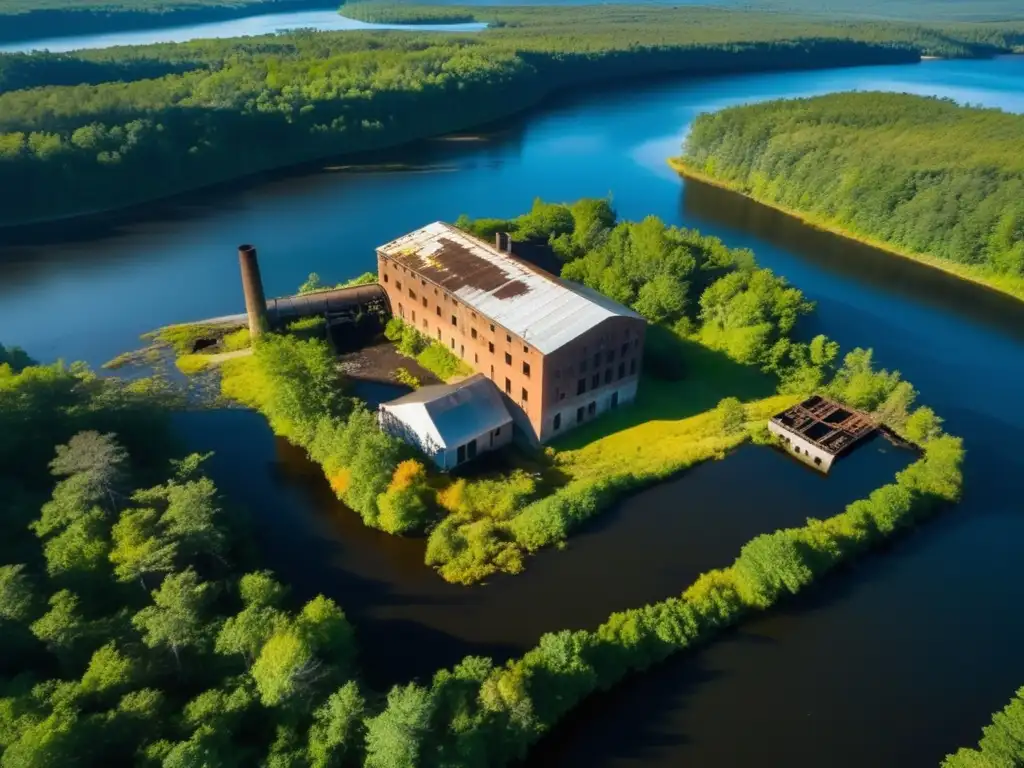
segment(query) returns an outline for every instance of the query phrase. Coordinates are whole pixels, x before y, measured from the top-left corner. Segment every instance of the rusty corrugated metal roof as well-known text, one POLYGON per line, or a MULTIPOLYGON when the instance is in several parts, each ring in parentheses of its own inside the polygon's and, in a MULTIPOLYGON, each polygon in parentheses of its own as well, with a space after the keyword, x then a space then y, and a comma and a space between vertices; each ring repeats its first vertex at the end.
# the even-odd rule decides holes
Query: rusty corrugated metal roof
POLYGON ((566 281, 512 257, 448 224, 438 221, 379 247, 378 251, 443 287, 472 309, 516 334, 544 354, 554 351, 610 317, 621 316, 641 319, 637 313, 586 287, 566 281))

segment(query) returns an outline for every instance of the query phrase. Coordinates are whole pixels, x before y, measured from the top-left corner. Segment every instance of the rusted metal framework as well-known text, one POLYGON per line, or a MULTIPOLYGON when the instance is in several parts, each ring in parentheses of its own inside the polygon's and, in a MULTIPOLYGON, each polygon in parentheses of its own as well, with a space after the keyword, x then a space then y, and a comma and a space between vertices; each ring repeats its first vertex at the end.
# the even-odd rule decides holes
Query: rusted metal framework
POLYGON ((879 427, 869 415, 819 395, 815 395, 772 418, 772 422, 787 432, 797 435, 831 456, 836 456, 850 448, 857 442, 873 433, 879 427))

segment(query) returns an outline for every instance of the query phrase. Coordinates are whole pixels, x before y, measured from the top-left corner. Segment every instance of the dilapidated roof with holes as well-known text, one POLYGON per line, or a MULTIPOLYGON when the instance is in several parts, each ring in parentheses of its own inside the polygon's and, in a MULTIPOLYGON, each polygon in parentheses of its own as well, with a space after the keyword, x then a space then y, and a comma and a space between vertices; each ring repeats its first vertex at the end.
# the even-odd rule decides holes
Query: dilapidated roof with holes
POLYGON ((877 424, 867 414, 819 395, 815 395, 810 398, 773 417, 772 421, 789 431, 800 435, 829 454, 837 455, 876 430, 877 424))
POLYGON ((515 334, 544 354, 553 352, 606 319, 617 316, 641 319, 637 313, 586 287, 566 281, 511 256, 443 222, 435 222, 378 248, 379 252, 449 291, 467 306, 515 334))

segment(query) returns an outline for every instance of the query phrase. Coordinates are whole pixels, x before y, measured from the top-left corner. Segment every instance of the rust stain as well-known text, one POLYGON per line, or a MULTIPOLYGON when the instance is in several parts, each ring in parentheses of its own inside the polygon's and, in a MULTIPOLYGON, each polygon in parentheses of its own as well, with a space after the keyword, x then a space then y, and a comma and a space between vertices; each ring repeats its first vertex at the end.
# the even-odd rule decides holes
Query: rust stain
POLYGON ((476 254, 469 248, 449 238, 441 237, 435 241, 439 248, 427 257, 421 259, 415 252, 404 251, 396 255, 397 260, 453 293, 464 287, 468 287, 489 293, 499 300, 509 299, 529 293, 529 285, 519 280, 511 280, 499 266, 476 254))

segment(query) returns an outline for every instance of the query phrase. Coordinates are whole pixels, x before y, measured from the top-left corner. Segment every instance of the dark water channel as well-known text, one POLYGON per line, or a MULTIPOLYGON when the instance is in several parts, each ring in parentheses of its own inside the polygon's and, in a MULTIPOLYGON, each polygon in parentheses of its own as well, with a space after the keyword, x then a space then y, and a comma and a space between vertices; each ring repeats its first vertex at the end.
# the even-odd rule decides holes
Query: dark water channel
MULTIPOLYGON (((620 214, 633 219, 652 213, 754 249, 760 261, 785 276, 819 304, 812 326, 848 346, 872 345, 881 364, 901 369, 967 445, 966 496, 960 506, 795 605, 748 625, 700 653, 685 655, 591 703, 546 742, 534 762, 552 765, 847 766, 934 766, 945 752, 976 739, 979 728, 1024 680, 1021 556, 1024 551, 1024 408, 1024 305, 800 225, 733 196, 676 178, 664 164, 696 113, 738 102, 855 89, 909 90, 1024 112, 1024 57, 990 60, 635 84, 609 93, 580 93, 492 133, 426 143, 351 166, 187 197, 141 211, 131 218, 8 238, 0 248, 0 340, 23 345, 40 358, 84 358, 96 364, 133 345, 138 333, 167 322, 239 311, 241 302, 233 246, 245 241, 257 243, 269 294, 290 293, 312 270, 333 281, 373 267, 373 247, 433 219, 520 213, 536 195, 559 200, 612 193, 620 214)), ((544 629, 595 625, 613 610, 677 593, 698 571, 730 561, 741 543, 757 532, 831 513, 892 473, 886 454, 862 453, 866 474, 840 472, 825 481, 766 449, 750 448, 632 498, 572 541, 568 550, 537 556, 524 574, 469 591, 445 585, 421 566, 421 544, 378 537, 335 509, 292 453, 275 445, 257 417, 236 412, 197 417, 187 428, 197 442, 218 450, 214 466, 225 491, 248 502, 279 570, 302 591, 336 594, 359 624, 370 674, 381 681, 418 675, 473 651, 504 655, 531 644, 544 629)))
POLYGON ((183 415, 179 429, 191 445, 216 452, 209 469, 226 496, 252 510, 258 538, 267 544, 272 566, 305 597, 322 592, 338 600, 357 623, 367 678, 380 687, 418 677, 425 680, 440 666, 450 666, 468 655, 487 655, 501 660, 531 648, 544 632, 597 626, 612 612, 649 603, 679 593, 703 571, 729 564, 744 543, 759 533, 829 515, 887 481, 914 456, 878 438, 837 464, 828 478, 769 447, 744 446, 723 461, 711 462, 627 499, 575 536, 565 551, 547 551, 528 561, 525 574, 493 578, 486 587, 469 589, 445 583, 423 564, 424 541, 396 538, 364 527, 356 515, 337 502, 318 468, 301 451, 269 434, 261 417, 245 410, 183 415))

